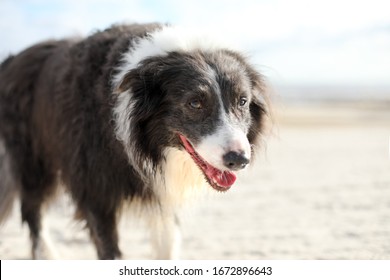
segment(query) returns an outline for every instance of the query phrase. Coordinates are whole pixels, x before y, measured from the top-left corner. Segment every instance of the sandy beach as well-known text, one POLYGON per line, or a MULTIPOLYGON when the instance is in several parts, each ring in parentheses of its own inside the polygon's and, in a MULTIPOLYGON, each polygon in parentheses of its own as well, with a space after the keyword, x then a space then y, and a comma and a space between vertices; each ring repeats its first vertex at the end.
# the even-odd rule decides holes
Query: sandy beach
MULTIPOLYGON (((310 104, 280 104, 275 107, 275 123, 273 130, 255 164, 241 176, 236 185, 227 193, 214 195, 199 202, 190 210, 183 212, 181 216, 183 234, 182 259, 386 259, 390 259, 390 163, 389 148, 390 126, 390 104, 347 103, 310 104)), ((50 234, 61 258, 68 259, 96 259, 96 254, 82 225, 75 223, 72 218, 73 211, 68 199, 62 197, 50 207, 47 219, 50 234)), ((27 227, 21 225, 17 203, 12 215, 0 230, 0 259, 29 259, 30 255, 27 227)), ((151 259, 151 249, 146 227, 135 219, 125 216, 120 225, 120 243, 125 259, 151 259)))

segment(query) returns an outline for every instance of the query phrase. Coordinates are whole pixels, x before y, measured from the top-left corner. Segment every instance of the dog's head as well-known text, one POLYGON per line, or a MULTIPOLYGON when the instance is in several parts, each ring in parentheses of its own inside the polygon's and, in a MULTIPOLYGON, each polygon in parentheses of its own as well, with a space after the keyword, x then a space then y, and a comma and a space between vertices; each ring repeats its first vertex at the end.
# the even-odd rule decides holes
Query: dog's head
POLYGON ((138 62, 136 66, 125 72, 119 80, 116 89, 119 95, 115 112, 117 127, 116 134, 125 146, 131 162, 142 173, 154 172, 164 158, 164 149, 172 147, 186 151, 191 157, 212 187, 221 191, 228 190, 236 180, 235 172, 245 168, 252 160, 255 148, 263 128, 263 120, 266 113, 264 98, 264 86, 261 75, 251 67, 243 56, 236 52, 221 48, 209 49, 195 48, 190 50, 182 49, 174 50, 161 54, 146 57, 138 62))

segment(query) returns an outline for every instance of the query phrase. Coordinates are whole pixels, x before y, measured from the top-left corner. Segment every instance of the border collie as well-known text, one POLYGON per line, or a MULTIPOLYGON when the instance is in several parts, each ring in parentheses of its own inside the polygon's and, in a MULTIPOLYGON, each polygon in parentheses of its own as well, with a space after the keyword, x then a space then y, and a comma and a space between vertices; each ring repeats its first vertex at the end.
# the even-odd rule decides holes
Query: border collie
POLYGON ((134 24, 112 27, 83 39, 48 41, 33 46, 3 61, 0 70, 0 220, 4 220, 15 198, 20 197, 22 220, 29 226, 33 259, 50 257, 41 219, 44 204, 55 194, 57 185, 65 186, 76 206, 76 218, 85 221, 100 259, 114 259, 122 257, 118 242, 117 223, 122 206, 135 204, 143 209, 152 210, 154 243, 157 259, 177 258, 180 236, 176 214, 179 208, 194 192, 210 187, 220 192, 226 191, 235 183, 237 171, 244 169, 251 161, 262 133, 266 109, 263 79, 242 54, 212 40, 175 27, 153 24, 140 25, 134 24))

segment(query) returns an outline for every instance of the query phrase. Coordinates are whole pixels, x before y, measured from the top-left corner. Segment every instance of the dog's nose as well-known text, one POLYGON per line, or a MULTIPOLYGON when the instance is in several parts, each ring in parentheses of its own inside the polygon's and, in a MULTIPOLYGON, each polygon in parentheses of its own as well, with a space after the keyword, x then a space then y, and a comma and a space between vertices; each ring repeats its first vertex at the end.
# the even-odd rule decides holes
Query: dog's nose
POLYGON ((239 170, 245 168, 245 166, 251 161, 243 154, 245 153, 239 153, 234 151, 230 151, 223 156, 224 165, 231 170, 235 170, 233 171, 239 170))

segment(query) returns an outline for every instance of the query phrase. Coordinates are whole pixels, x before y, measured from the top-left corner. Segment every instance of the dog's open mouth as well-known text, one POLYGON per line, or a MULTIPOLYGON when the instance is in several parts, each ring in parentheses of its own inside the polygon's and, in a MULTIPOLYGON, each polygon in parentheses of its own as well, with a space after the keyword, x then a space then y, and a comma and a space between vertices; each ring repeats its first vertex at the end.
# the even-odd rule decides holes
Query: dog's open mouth
POLYGON ((236 180, 236 176, 233 172, 227 171, 223 171, 216 168, 210 164, 199 155, 185 136, 179 134, 180 139, 185 149, 191 156, 194 161, 199 167, 202 171, 208 182, 213 188, 219 191, 225 191, 229 190, 236 180))

